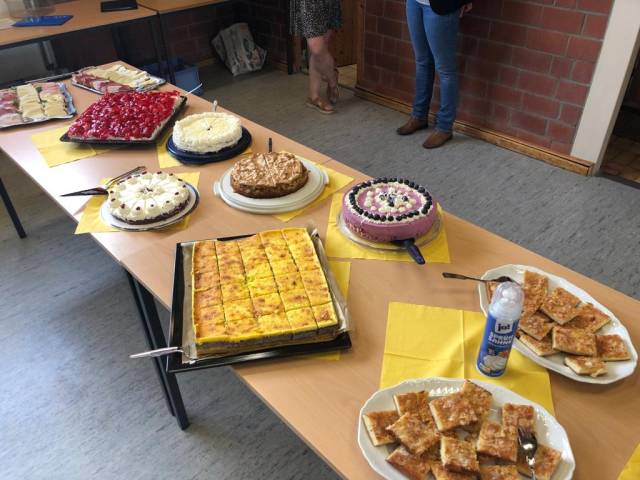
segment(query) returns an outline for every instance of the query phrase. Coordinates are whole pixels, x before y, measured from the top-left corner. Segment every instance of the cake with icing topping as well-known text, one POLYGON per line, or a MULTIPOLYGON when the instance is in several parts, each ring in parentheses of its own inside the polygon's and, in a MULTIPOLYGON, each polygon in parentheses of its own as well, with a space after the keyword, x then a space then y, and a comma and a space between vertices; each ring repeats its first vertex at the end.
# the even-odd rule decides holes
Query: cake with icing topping
POLYGON ((378 178, 360 183, 347 192, 343 198, 342 211, 343 220, 350 231, 363 238, 375 242, 387 242, 396 240, 415 239, 422 237, 430 231, 437 219, 437 203, 435 199, 424 187, 406 179, 394 178, 378 178))
POLYGON ((299 190, 308 182, 308 171, 301 161, 292 153, 281 151, 283 152, 257 153, 246 157, 240 160, 235 164, 231 173, 231 186, 235 192, 247 197, 256 198, 275 198, 290 194, 299 190))
POLYGON ((107 201, 110 213, 116 218, 129 224, 145 224, 159 221, 173 216, 185 209, 189 200, 189 190, 185 182, 171 173, 160 172, 154 173, 145 172, 145 173, 133 175, 119 182, 109 189, 107 201))
POLYGON ((240 119, 233 115, 222 112, 206 112, 188 116, 175 124, 173 131, 173 143, 180 149, 184 151, 202 154, 207 153, 214 153, 237 144, 242 136, 242 129, 240 119))

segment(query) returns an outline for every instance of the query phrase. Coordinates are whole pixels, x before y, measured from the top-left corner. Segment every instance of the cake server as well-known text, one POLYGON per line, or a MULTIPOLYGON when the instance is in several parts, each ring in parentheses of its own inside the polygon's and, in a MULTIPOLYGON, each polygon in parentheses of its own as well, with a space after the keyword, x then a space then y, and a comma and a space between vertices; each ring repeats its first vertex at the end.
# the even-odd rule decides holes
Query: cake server
POLYGON ((181 348, 176 346, 171 346, 173 347, 168 347, 156 349, 134 354, 129 355, 129 358, 133 359, 142 358, 160 357, 176 353, 180 353, 189 359, 190 363, 194 362, 198 359, 191 356, 191 355, 181 348))
POLYGON ((501 276, 495 279, 484 279, 472 277, 460 274, 453 273, 447 272, 443 272, 442 275, 445 278, 452 279, 467 280, 471 280, 480 282, 484 283, 495 282, 503 283, 504 282, 511 282, 518 283, 510 277, 506 276, 501 276))
POLYGON ((424 265, 426 262, 418 247, 415 242, 415 238, 409 238, 411 239, 395 240, 391 241, 392 244, 396 245, 405 249, 411 257, 417 264, 424 265))
POLYGON ((61 195, 62 197, 77 196, 107 195, 110 187, 119 181, 133 174, 141 172, 146 170, 146 166, 139 166, 118 176, 113 178, 101 186, 69 193, 61 195))

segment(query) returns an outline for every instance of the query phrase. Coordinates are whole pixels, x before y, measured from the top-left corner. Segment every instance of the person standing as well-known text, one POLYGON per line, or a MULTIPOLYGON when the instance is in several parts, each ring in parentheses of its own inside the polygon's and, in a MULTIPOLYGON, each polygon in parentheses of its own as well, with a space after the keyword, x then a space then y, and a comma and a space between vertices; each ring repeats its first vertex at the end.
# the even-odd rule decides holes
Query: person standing
POLYGON ((305 104, 324 114, 334 113, 339 94, 338 83, 338 71, 335 67, 335 61, 329 50, 329 41, 333 31, 341 27, 341 13, 340 0, 290 0, 290 18, 291 34, 304 37, 307 41, 309 58, 309 95, 305 104), (322 82, 327 82, 326 99, 322 94, 322 82))
POLYGON ((411 117, 404 125, 397 129, 398 135, 409 135, 428 127, 428 113, 433 91, 434 79, 434 72, 437 71, 440 81, 440 106, 436 118, 435 129, 427 138, 423 144, 423 148, 436 148, 441 146, 452 138, 452 130, 458 103, 459 92, 456 49, 460 18, 473 7, 470 0, 406 0, 407 21, 416 62, 416 88, 411 117))

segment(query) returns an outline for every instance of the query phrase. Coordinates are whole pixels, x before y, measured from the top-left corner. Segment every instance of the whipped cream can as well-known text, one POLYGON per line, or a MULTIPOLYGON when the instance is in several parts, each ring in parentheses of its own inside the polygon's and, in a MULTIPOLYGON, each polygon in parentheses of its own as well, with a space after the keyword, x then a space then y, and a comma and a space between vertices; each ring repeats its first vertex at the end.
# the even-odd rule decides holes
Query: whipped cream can
POLYGON ((484 332, 477 359, 477 368, 482 374, 493 377, 497 377, 504 374, 521 315, 524 295, 522 289, 516 282, 503 282, 495 290, 489 308, 484 332))

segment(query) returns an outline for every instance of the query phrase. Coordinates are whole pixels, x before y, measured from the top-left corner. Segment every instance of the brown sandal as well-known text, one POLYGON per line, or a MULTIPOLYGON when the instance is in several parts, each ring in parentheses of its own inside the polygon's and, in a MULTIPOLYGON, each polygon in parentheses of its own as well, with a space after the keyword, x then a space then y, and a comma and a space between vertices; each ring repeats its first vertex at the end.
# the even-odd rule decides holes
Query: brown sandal
POLYGON ((339 70, 334 68, 335 76, 335 86, 331 87, 328 83, 327 88, 327 98, 334 106, 338 102, 339 96, 339 70))
POLYGON ((307 106, 315 109, 321 113, 326 114, 333 114, 335 111, 332 105, 327 103, 320 97, 315 99, 307 98, 306 105, 307 106))

